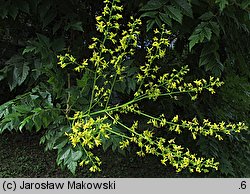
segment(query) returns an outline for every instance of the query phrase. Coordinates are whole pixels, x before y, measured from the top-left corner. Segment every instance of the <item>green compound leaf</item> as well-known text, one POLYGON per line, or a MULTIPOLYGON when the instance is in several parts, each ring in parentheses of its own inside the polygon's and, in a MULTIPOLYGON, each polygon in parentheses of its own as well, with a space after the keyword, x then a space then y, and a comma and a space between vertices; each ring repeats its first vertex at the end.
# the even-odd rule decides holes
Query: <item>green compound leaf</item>
MULTIPOLYGON (((207 22, 201 22, 194 30, 194 31, 190 37, 189 38, 189 50, 191 51, 194 46, 198 43, 201 43, 205 41, 210 41, 212 36, 212 30, 210 27, 211 23, 207 22)), ((216 29, 213 29, 216 33, 217 33, 216 29)))

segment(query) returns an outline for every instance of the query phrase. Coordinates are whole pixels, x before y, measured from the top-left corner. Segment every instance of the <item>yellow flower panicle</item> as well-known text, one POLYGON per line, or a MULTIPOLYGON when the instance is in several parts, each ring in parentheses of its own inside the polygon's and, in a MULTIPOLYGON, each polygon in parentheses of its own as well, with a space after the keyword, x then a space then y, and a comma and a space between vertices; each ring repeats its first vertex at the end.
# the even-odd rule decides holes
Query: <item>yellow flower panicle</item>
POLYGON ((184 78, 189 71, 188 66, 185 65, 178 70, 174 69, 170 72, 161 74, 161 66, 157 65, 156 61, 165 57, 170 45, 169 36, 172 33, 163 25, 161 29, 155 29, 153 33, 153 37, 146 49, 146 54, 145 63, 140 65, 139 70, 133 74, 136 84, 133 98, 126 102, 121 102, 114 104, 110 103, 110 99, 114 93, 114 88, 117 83, 123 81, 127 75, 127 71, 130 67, 123 62, 133 58, 136 50, 139 46, 140 28, 142 24, 141 20, 131 17, 131 21, 127 25, 127 29, 120 30, 121 27, 119 22, 122 18, 123 7, 119 5, 120 0, 104 0, 105 5, 101 15, 96 17, 96 28, 101 38, 93 37, 89 48, 92 52, 91 57, 79 63, 72 55, 68 54, 58 56, 59 64, 62 68, 66 68, 70 64, 76 65, 74 70, 83 74, 87 72, 92 75, 93 81, 91 88, 91 95, 88 110, 84 112, 80 111, 75 112, 74 116, 69 119, 72 123, 70 132, 65 133, 72 145, 75 149, 79 148, 83 149, 84 155, 79 163, 80 166, 88 166, 91 172, 95 172, 100 171, 101 160, 93 154, 91 150, 102 145, 109 140, 111 145, 119 140, 117 147, 123 150, 127 148, 131 145, 137 145, 139 149, 136 154, 143 157, 147 154, 155 155, 161 158, 161 163, 164 165, 170 164, 175 168, 177 172, 187 169, 191 172, 209 172, 210 168, 218 170, 219 163, 213 158, 208 158, 199 157, 185 148, 175 143, 176 138, 170 139, 159 137, 156 134, 155 128, 165 128, 166 130, 181 134, 184 130, 189 131, 194 140, 201 136, 211 136, 221 141, 228 136, 242 131, 247 129, 246 125, 242 123, 235 124, 222 122, 218 123, 213 123, 205 119, 201 122, 195 118, 189 121, 183 120, 177 115, 169 122, 164 114, 157 117, 142 112, 139 105, 142 100, 151 100, 155 101, 162 97, 168 97, 177 98, 176 96, 180 94, 190 94, 191 100, 195 100, 202 91, 206 90, 213 94, 215 93, 215 89, 223 84, 218 78, 210 77, 209 80, 202 79, 191 82, 186 82, 184 78), (129 125, 123 123, 121 117, 126 114, 132 114, 136 115, 136 119, 129 125), (142 128, 138 116, 147 119, 142 128), (123 132, 116 129, 123 129, 123 132))

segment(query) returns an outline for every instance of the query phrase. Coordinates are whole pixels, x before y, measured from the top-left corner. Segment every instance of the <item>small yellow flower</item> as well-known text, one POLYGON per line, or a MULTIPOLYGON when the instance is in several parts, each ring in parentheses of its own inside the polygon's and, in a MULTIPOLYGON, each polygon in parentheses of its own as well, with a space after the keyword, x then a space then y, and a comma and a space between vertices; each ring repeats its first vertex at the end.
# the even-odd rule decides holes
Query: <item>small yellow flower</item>
POLYGON ((171 120, 175 123, 177 123, 179 119, 178 115, 177 115, 171 120))

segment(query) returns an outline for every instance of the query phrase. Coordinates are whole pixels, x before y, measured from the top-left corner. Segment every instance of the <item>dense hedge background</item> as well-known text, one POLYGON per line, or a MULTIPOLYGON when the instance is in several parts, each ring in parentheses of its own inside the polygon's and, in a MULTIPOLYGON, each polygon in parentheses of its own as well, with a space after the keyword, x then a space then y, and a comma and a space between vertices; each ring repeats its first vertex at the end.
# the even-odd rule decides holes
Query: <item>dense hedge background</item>
MULTIPOLYGON (((65 115, 67 109, 68 93, 72 95, 69 103, 74 108, 84 104, 74 81, 78 76, 69 68, 66 72, 58 66, 56 56, 62 53, 69 52, 79 59, 90 57, 90 52, 88 48, 92 36, 97 36, 95 24, 95 17, 101 13, 102 1, 80 0, 51 1, 47 0, 25 0, 21 1, 7 0, 0 0, 0 96, 0 133, 4 134, 8 131, 38 131, 42 134, 41 143, 45 143, 45 150, 60 149, 61 140, 57 140, 68 125, 65 115), (28 117, 32 120, 28 123, 28 117)), ((249 34, 250 26, 250 0, 190 0, 176 0, 172 1, 164 0, 128 0, 122 2, 125 9, 123 21, 125 24, 131 16, 143 18, 143 24, 141 42, 144 42, 152 36, 153 28, 165 24, 172 32, 171 38, 173 46, 168 55, 161 63, 172 68, 189 64, 191 71, 187 80, 203 78, 207 78, 211 75, 219 77, 226 83, 217 92, 215 96, 205 93, 195 102, 187 100, 187 96, 181 96, 176 99, 162 99, 159 104, 145 104, 145 110, 154 112, 165 111, 170 118, 177 114, 184 118, 191 118, 195 116, 200 119, 209 118, 214 122, 225 121, 237 122, 243 121, 250 125, 250 49, 250 38, 249 34)), ((188 145, 194 150, 208 157, 215 157, 221 164, 219 171, 209 174, 209 176, 236 177, 250 177, 250 134, 249 130, 243 133, 234 135, 222 142, 209 138, 199 138, 197 142, 190 140, 183 133, 183 145, 188 145)), ((133 62, 133 66, 138 66, 143 62, 146 45, 142 45, 136 52, 136 58, 133 62)), ((129 92, 133 86, 129 81, 123 88, 121 97, 129 97, 129 92)), ((79 84, 83 80, 77 80, 79 84)), ((1 150, 6 148, 1 146, 1 150)))

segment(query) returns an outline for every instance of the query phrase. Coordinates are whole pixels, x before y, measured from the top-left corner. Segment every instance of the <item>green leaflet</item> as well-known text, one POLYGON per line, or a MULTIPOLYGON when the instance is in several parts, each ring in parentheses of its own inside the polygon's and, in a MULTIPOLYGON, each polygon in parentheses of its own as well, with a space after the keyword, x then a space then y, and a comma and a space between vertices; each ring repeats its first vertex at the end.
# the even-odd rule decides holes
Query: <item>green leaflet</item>
POLYGON ((140 17, 146 17, 155 18, 157 16, 158 12, 159 11, 151 11, 143 13, 140 17))
POLYGON ((75 151, 75 150, 70 147, 72 146, 65 146, 58 150, 57 164, 62 166, 66 166, 71 172, 73 174, 75 174, 76 168, 78 164, 78 162, 82 157, 86 157, 86 155, 82 152, 84 151, 79 150, 75 151))
POLYGON ((156 22, 154 19, 150 19, 152 20, 148 20, 147 23, 147 31, 151 30, 156 22))
POLYGON ((242 9, 247 9, 249 7, 250 3, 250 1, 248 0, 243 0, 243 2, 241 4, 242 9))
POLYGON ((216 16, 210 11, 209 11, 207 12, 206 12, 199 17, 199 19, 204 20, 205 21, 210 20, 214 17, 216 16))
POLYGON ((217 3, 219 6, 220 11, 222 12, 229 3, 228 0, 216 0, 215 3, 217 3))
POLYGON ((82 26, 82 22, 80 21, 76 21, 69 23, 67 26, 66 25, 64 29, 67 31, 70 29, 83 32, 84 31, 82 26))
POLYGON ((178 9, 173 6, 169 5, 170 6, 164 6, 164 10, 169 17, 176 21, 180 23, 182 23, 183 15, 181 11, 181 10, 178 9))
POLYGON ((192 18, 193 18, 193 13, 192 6, 190 2, 186 0, 174 0, 173 2, 177 8, 178 7, 179 7, 183 13, 184 14, 192 18))
POLYGON ((69 169, 72 174, 75 174, 76 168, 78 164, 76 163, 78 162, 72 161, 67 164, 67 168, 69 169))
POLYGON ((159 18, 166 24, 170 26, 172 25, 171 19, 168 14, 164 13, 159 13, 159 18))
POLYGON ((64 147, 58 151, 57 162, 58 166, 59 165, 63 163, 65 163, 65 161, 69 158, 71 151, 71 146, 68 146, 64 147))
POLYGON ((8 77, 7 75, 8 81, 8 85, 9 83, 10 90, 12 90, 18 86, 20 86, 26 79, 30 71, 29 63, 25 61, 25 60, 22 56, 18 55, 16 55, 14 56, 6 62, 7 67, 8 65, 7 71, 8 77))

